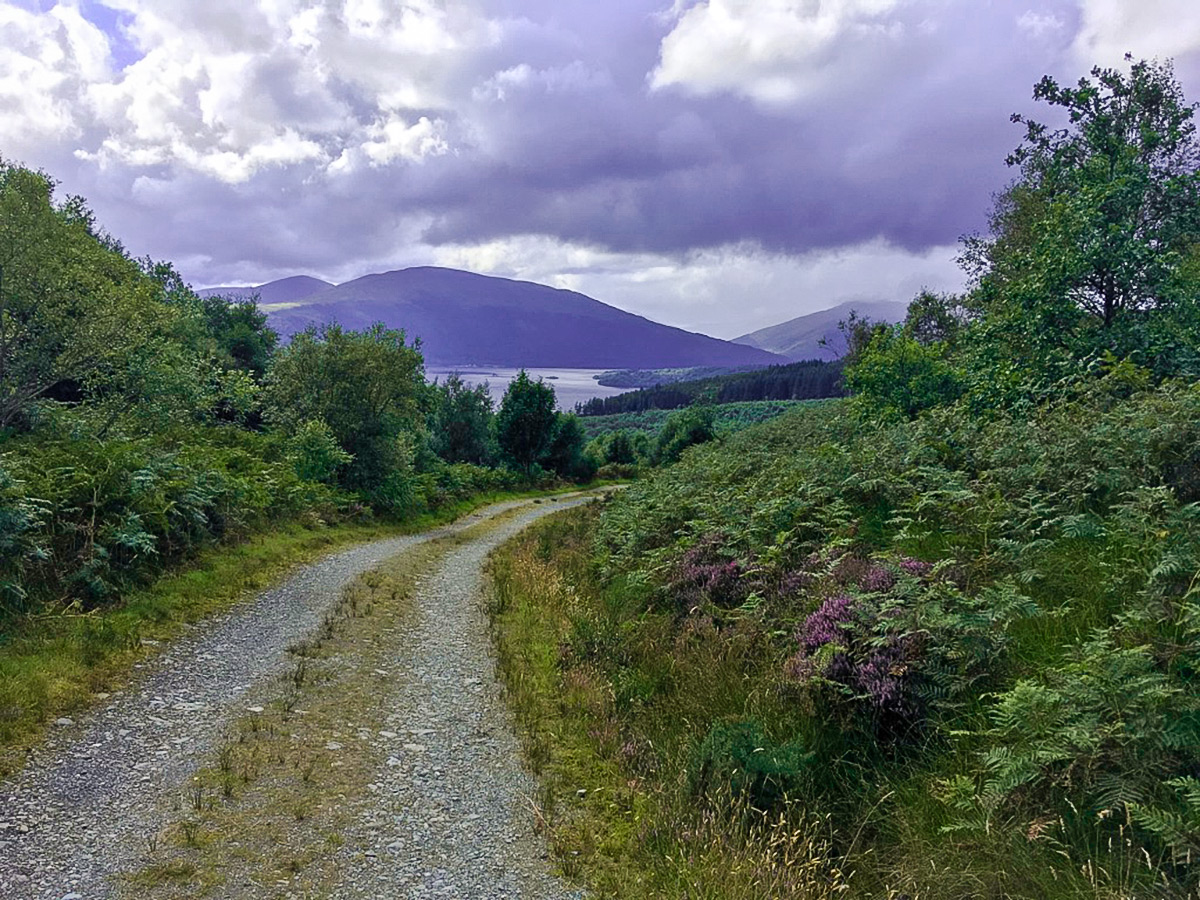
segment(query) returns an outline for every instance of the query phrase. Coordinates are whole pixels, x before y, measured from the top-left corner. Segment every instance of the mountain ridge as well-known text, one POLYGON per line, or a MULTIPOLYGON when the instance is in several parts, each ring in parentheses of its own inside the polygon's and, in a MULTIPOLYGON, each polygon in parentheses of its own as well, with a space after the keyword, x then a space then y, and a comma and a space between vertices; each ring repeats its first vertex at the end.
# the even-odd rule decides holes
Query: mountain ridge
POLYGON ((877 300, 873 301, 849 301, 830 308, 807 314, 733 338, 731 342, 772 352, 793 361, 817 359, 829 361, 845 352, 845 340, 838 327, 839 323, 848 319, 851 312, 875 321, 894 323, 903 320, 908 306, 904 301, 877 300))
MULTIPOLYGON (((270 325, 286 338, 312 324, 337 323, 348 329, 362 329, 380 320, 389 328, 403 329, 409 338, 419 338, 429 365, 478 365, 577 368, 644 368, 705 365, 771 365, 784 361, 776 353, 669 326, 617 308, 578 292, 531 282, 432 266, 420 266, 367 275, 300 296, 280 285, 308 277, 296 276, 248 289, 258 292, 270 325)), ((228 293, 230 289, 208 289, 207 293, 228 293)))

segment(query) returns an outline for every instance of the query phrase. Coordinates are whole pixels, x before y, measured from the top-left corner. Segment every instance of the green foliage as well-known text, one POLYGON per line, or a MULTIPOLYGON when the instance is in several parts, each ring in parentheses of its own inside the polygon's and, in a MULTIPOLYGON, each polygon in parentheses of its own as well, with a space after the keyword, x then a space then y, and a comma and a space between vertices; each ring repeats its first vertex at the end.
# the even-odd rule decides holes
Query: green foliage
POLYGON ((751 371, 689 380, 665 379, 640 389, 606 398, 595 398, 577 406, 577 411, 584 416, 605 416, 661 409, 679 409, 701 400, 721 405, 773 401, 802 401, 842 396, 841 383, 842 363, 809 360, 790 364, 756 368, 751 371))
POLYGON ((275 357, 266 379, 266 406, 269 421, 292 433, 308 421, 321 420, 328 424, 341 448, 354 458, 340 471, 340 485, 363 493, 386 508, 405 491, 384 484, 396 469, 410 464, 409 447, 401 441, 401 434, 417 432, 421 421, 421 403, 424 396, 423 359, 418 349, 405 343, 405 333, 386 329, 378 324, 363 332, 347 332, 334 323, 300 332, 275 357))
POLYGON ((510 462, 528 477, 532 476, 535 466, 547 452, 554 437, 557 422, 554 388, 540 379, 534 382, 523 368, 510 383, 502 399, 496 422, 496 433, 499 446, 510 462))
POLYGON ((953 878, 1024 896, 1075 896, 1084 886, 1044 888, 1059 857, 1024 835, 1043 833, 1068 860, 1132 874, 1125 896, 1155 896, 1135 885, 1165 873, 1135 862, 1174 855, 1168 877, 1188 886, 1200 875, 1184 857, 1198 840, 1183 783, 1200 763, 1200 719, 1194 688, 1200 657, 1193 589, 1200 562, 1200 388, 1177 382, 1153 387, 1146 371, 1115 359, 1089 385, 1053 403, 978 419, 964 403, 934 407, 912 421, 873 422, 846 415, 845 404, 812 406, 684 454, 677 464, 654 471, 611 500, 596 525, 595 563, 603 587, 646 615, 604 651, 616 666, 649 666, 633 650, 640 640, 662 649, 676 668, 700 637, 715 655, 751 626, 773 635, 757 675, 743 688, 752 696, 786 698, 790 706, 756 714, 766 733, 813 753, 812 769, 829 775, 799 788, 801 803, 830 811, 851 834, 879 798, 892 793, 887 817, 868 842, 872 853, 895 860, 879 872, 880 881, 936 896, 953 894, 953 878), (904 869, 910 845, 915 859, 957 853, 955 873, 904 869))
POLYGON ((1112 361, 1127 360, 1146 369, 1155 380, 1200 376, 1200 249, 1200 146, 1195 139, 1194 106, 1186 102, 1169 66, 1139 60, 1125 70, 1096 68, 1074 86, 1062 86, 1048 76, 1035 85, 1034 98, 1048 103, 1067 124, 1058 130, 1019 115, 1012 119, 1025 127, 1024 142, 1007 159, 1020 175, 998 198, 990 217, 990 236, 965 238, 961 262, 971 279, 971 291, 962 298, 921 294, 911 304, 907 324, 889 334, 868 330, 861 353, 852 353, 846 383, 863 415, 910 416, 965 395, 976 411, 1018 407, 1082 389, 1112 361))
POLYGON ((431 446, 440 458, 450 463, 488 464, 494 457, 491 429, 493 417, 493 406, 487 382, 471 388, 465 384, 457 373, 451 373, 442 384, 434 384, 434 407, 430 417, 431 446))
POLYGON ((698 746, 693 766, 695 791, 703 795, 715 790, 729 791, 734 797, 745 797, 756 807, 765 808, 778 804, 788 795, 797 791, 803 779, 811 776, 808 768, 813 756, 797 743, 776 744, 767 737, 760 723, 752 721, 716 722, 698 746))
POLYGON ((655 448, 655 459, 660 464, 669 464, 678 460, 682 452, 689 447, 712 440, 716 435, 714 424, 714 412, 710 406, 693 406, 673 413, 667 418, 657 437, 655 448))
POLYGON ((169 341, 179 314, 161 302, 160 287, 110 239, 98 235, 91 214, 79 197, 54 202, 54 184, 48 177, 0 160, 0 428, 28 426, 33 402, 58 392, 68 399, 84 391, 105 399, 121 413, 134 404, 145 385, 169 380, 176 389, 195 381, 185 351, 175 352, 169 341))
POLYGON ((301 424, 288 440, 288 457, 292 462, 298 477, 307 481, 332 483, 339 468, 352 461, 353 456, 341 448, 331 428, 323 420, 311 420, 301 424))
POLYGON ((213 297, 202 298, 199 302, 206 330, 214 341, 225 366, 250 373, 259 381, 264 376, 278 343, 278 336, 267 324, 267 314, 257 309, 258 296, 248 299, 213 297))
POLYGON ((955 400, 962 392, 961 377, 946 359, 946 347, 942 342, 920 343, 902 327, 877 329, 846 370, 844 381, 846 388, 853 396, 853 406, 860 416, 894 421, 913 418, 921 411, 955 400))
POLYGON ((0 583, 9 585, 1 618, 36 609, 50 599, 88 609, 109 601, 130 587, 143 584, 168 565, 217 540, 234 538, 260 526, 324 505, 334 508, 328 491, 300 479, 274 439, 230 428, 193 428, 168 441, 156 436, 96 438, 93 433, 45 433, 9 441, 1 461, 9 491, 2 516, 6 532, 0 546, 0 583))
MULTIPOLYGON (((672 411, 653 409, 639 412, 624 413, 600 416, 584 416, 581 421, 589 438, 594 439, 622 430, 629 432, 633 441, 655 438, 672 411)), ((733 432, 774 418, 807 403, 819 403, 825 401, 754 401, 742 403, 721 404, 714 407, 714 428, 723 433, 733 432)), ((652 454, 648 445, 645 451, 639 449, 637 453, 648 459, 652 454)))
POLYGON ((542 460, 544 466, 562 477, 582 481, 589 481, 594 477, 598 467, 597 460, 585 452, 586 436, 579 417, 573 414, 558 414, 556 418, 553 437, 542 460))

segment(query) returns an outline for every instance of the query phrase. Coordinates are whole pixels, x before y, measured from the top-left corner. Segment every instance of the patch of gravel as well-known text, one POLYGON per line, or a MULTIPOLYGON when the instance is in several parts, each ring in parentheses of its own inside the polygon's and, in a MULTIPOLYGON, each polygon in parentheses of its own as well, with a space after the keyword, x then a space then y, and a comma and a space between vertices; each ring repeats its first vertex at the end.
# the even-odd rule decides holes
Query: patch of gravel
POLYGON ((415 614, 393 664, 402 678, 380 739, 387 742, 389 757, 376 776, 340 851, 342 878, 333 898, 528 898, 532 900, 565 900, 584 896, 553 875, 543 842, 534 833, 531 801, 537 786, 522 766, 520 749, 498 684, 486 613, 482 606, 483 566, 488 554, 541 516, 588 501, 579 498, 526 512, 447 554, 439 568, 417 585, 415 614))
MULTIPOLYGON (((109 896, 108 878, 133 866, 145 851, 148 839, 164 826, 164 798, 182 797, 189 777, 218 743, 228 722, 242 713, 288 664, 287 648, 315 631, 345 585, 380 562, 421 542, 465 530, 530 502, 518 501, 490 506, 449 526, 426 533, 376 541, 336 553, 299 570, 280 585, 192 628, 192 633, 172 643, 163 654, 146 663, 130 687, 115 693, 76 721, 60 719, 49 739, 33 754, 23 770, 0 784, 0 896, 8 900, 95 900, 109 896)), ((526 522, 566 504, 548 502, 517 520, 526 522)), ((463 577, 478 577, 477 568, 463 577)))

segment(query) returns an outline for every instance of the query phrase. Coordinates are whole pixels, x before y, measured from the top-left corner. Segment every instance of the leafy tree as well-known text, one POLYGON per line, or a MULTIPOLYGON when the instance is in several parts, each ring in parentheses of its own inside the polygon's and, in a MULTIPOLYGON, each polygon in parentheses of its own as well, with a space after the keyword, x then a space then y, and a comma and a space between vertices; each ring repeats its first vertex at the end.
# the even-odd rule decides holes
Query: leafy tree
POLYGON ((638 460, 634 445, 628 432, 624 430, 620 430, 613 433, 608 439, 604 449, 605 462, 614 464, 627 465, 635 464, 638 460))
POLYGON ((714 409, 710 406, 692 406, 671 414, 666 420, 657 440, 655 452, 656 460, 661 464, 669 464, 678 460, 682 452, 688 447, 711 440, 716 436, 714 424, 714 409))
POLYGON ((501 449, 518 469, 531 476, 535 466, 547 451, 553 438, 557 419, 554 389, 540 378, 534 382, 523 368, 510 383, 502 399, 496 422, 497 438, 501 449))
POLYGON ((939 343, 949 348, 955 346, 969 327, 978 319, 978 310, 971 305, 970 298, 952 294, 939 294, 924 289, 909 303, 904 324, 906 332, 923 347, 939 343))
POLYGON ((858 351, 856 360, 845 371, 845 385, 851 394, 854 407, 863 416, 884 421, 895 421, 913 418, 921 411, 956 399, 963 391, 961 376, 946 358, 946 344, 942 342, 921 343, 913 337, 910 328, 906 325, 876 330, 866 346, 858 351))
POLYGON ((97 232, 93 217, 81 198, 71 197, 61 203, 54 200, 54 182, 45 175, 0 160, 0 429, 24 424, 33 401, 60 391, 65 399, 78 399, 86 392, 120 398, 119 407, 128 405, 141 380, 127 377, 131 370, 165 377, 180 370, 180 358, 159 366, 160 351, 166 350, 178 313, 162 303, 160 287, 126 256, 118 244, 97 232))
POLYGON ((431 444, 435 453, 446 462, 486 465, 493 457, 491 430, 493 416, 493 402, 486 382, 472 388, 465 383, 458 373, 451 373, 443 384, 434 386, 434 408, 430 420, 431 444))
POLYGON ((245 371, 262 380, 279 340, 278 334, 267 325, 267 314, 259 310, 256 298, 244 299, 215 296, 201 299, 201 310, 207 331, 214 341, 224 364, 228 367, 245 371))
POLYGON ((378 323, 361 332, 347 331, 336 324, 313 326, 294 336, 289 344, 277 353, 266 377, 266 403, 268 418, 295 435, 307 421, 320 420, 328 424, 341 448, 354 458, 342 471, 342 486, 363 492, 387 505, 379 490, 396 466, 410 462, 397 441, 401 433, 420 431, 420 402, 424 393, 423 358, 417 345, 407 345, 404 332, 389 329, 378 323))
POLYGON ((287 456, 292 462, 298 477, 307 481, 322 482, 332 482, 337 471, 352 460, 352 456, 340 446, 332 430, 323 420, 311 420, 301 424, 289 440, 287 456))
POLYGON ((594 476, 597 468, 595 460, 584 452, 587 441, 586 433, 578 416, 574 414, 557 414, 553 436, 542 462, 547 467, 563 477, 581 480, 587 480, 594 476))
POLYGON ((1179 276, 1200 234, 1200 147, 1196 144, 1192 104, 1187 104, 1168 64, 1133 62, 1127 71, 1097 68, 1071 88, 1046 77, 1036 85, 1033 96, 1066 113, 1067 126, 1056 129, 1016 114, 1012 120, 1025 126, 1025 140, 1007 159, 1021 176, 998 200, 991 219, 992 237, 967 239, 962 262, 976 282, 975 298, 986 315, 974 341, 984 347, 980 363, 996 365, 1022 355, 1053 379, 1072 367, 1070 361, 1111 350, 1121 357, 1135 352, 1150 358, 1156 351, 1153 337, 1165 332, 1149 323, 1178 313, 1186 316, 1195 302, 1196 282, 1179 276))

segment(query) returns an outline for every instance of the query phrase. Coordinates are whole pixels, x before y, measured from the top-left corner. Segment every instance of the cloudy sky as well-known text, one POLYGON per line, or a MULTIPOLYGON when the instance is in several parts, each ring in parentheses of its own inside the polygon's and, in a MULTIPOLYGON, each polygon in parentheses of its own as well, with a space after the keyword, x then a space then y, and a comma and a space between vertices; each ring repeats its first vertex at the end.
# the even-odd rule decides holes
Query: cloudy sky
POLYGON ((1043 73, 1073 80, 1095 64, 1118 65, 1124 54, 1173 60, 1187 96, 1200 99, 1200 4, 1195 0, 1057 0, 553 0, 0 0, 0 156, 50 171, 68 192, 85 195, 104 226, 136 254, 170 259, 195 286, 255 283, 301 272, 340 282, 369 272, 420 264, 445 265, 570 287, 651 318, 727 337, 851 299, 907 299, 922 286, 953 290, 962 280, 953 261, 959 236, 983 228, 991 196, 1010 176, 1002 159, 1021 139, 1010 113, 1033 112, 1031 86, 1043 73))

